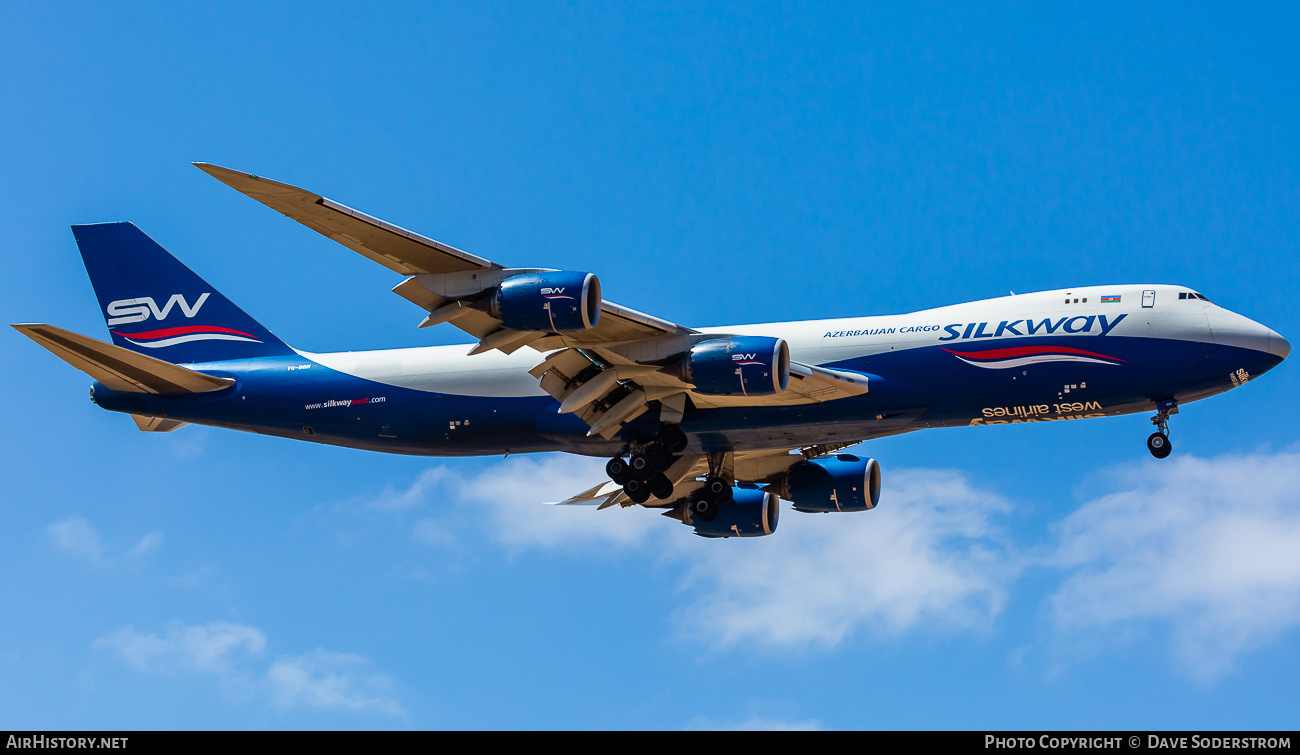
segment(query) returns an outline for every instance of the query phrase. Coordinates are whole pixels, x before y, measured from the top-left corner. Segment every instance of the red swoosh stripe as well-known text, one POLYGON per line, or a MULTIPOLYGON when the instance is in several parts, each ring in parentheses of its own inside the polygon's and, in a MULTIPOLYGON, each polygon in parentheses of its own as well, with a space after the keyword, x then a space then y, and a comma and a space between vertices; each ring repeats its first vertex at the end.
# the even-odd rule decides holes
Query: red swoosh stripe
POLYGON ((1122 362, 1127 362, 1125 360, 1080 349, 1068 347, 1038 346, 1026 346, 1022 347, 1013 347, 975 352, 960 352, 941 347, 946 351, 960 357, 988 360, 1004 359, 1042 354, 1060 354, 1081 355, 1122 362))
POLYGON ((256 339, 256 336, 240 331, 228 328, 213 326, 184 326, 137 333, 124 333, 117 331, 112 331, 114 334, 129 338, 143 338, 148 339, 163 338, 194 333, 224 333, 244 336, 256 339))

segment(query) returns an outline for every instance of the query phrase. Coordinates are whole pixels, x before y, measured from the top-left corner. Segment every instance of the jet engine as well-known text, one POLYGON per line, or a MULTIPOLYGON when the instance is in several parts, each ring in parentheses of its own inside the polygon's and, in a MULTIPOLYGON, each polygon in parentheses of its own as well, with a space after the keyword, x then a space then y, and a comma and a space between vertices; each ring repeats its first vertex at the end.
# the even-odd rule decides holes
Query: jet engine
POLYGON ((494 317, 502 321, 504 327, 511 330, 564 333, 588 330, 596 325, 600 317, 602 301, 600 283, 595 274, 573 271, 552 271, 512 276, 502 281, 488 301, 488 311, 494 317))
POLYGON ((696 516, 692 516, 690 521, 697 535, 714 538, 737 537, 759 537, 769 535, 776 531, 779 517, 780 506, 778 497, 766 490, 734 487, 732 501, 719 505, 713 519, 706 523, 696 516))
POLYGON ((735 395, 754 396, 771 395, 784 391, 788 385, 790 369, 789 347, 783 339, 757 336, 737 336, 703 341, 696 344, 678 362, 678 375, 685 382, 691 384, 696 392, 706 395, 725 396, 735 395))
POLYGON ((834 456, 813 459, 801 462, 791 467, 784 477, 769 486, 770 490, 792 502, 795 510, 816 513, 872 510, 878 503, 881 486, 881 475, 878 463, 873 459, 863 459, 851 454, 839 454, 834 456))

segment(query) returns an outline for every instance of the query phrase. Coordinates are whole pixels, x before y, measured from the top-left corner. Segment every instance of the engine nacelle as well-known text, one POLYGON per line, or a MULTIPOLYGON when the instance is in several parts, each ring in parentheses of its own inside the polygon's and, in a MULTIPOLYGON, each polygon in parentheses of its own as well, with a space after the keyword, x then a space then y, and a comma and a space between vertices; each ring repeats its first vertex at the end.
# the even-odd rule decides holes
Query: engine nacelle
POLYGON ((776 531, 780 510, 779 497, 765 490, 746 488, 733 488, 733 500, 719 506, 716 518, 711 522, 705 523, 697 517, 691 518, 695 533, 707 537, 759 537, 769 535, 776 531))
POLYGON ((794 465, 783 478, 772 486, 775 492, 792 502, 794 510, 819 513, 830 512, 863 511, 875 508, 879 500, 881 485, 881 475, 878 463, 873 459, 862 459, 849 453, 829 457, 812 459, 794 465))
POLYGON ((503 322, 505 328, 512 330, 562 333, 583 331, 596 326, 600 316, 602 300, 599 280, 594 274, 574 271, 554 271, 513 276, 502 281, 490 301, 490 314, 503 322))
POLYGON ((679 374, 682 380, 691 384, 696 392, 707 395, 726 396, 734 395, 757 396, 770 395, 784 391, 788 385, 790 369, 789 347, 783 339, 757 336, 737 336, 703 341, 694 345, 683 357, 679 365, 679 374))

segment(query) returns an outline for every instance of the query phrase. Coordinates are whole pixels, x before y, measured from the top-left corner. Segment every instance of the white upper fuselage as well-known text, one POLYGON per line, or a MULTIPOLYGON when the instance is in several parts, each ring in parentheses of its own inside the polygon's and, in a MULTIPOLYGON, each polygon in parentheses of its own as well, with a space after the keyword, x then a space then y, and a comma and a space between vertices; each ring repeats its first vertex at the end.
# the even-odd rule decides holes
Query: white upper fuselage
MULTIPOLYGON (((818 366, 870 355, 934 345, 966 345, 984 338, 1018 337, 1031 339, 1045 331, 1030 332, 1029 322, 1068 320, 1054 335, 1156 338, 1211 343, 1265 351, 1284 357, 1290 352, 1287 340, 1269 328, 1202 299, 1178 297, 1192 293, 1187 287, 1159 284, 1128 284, 1075 288, 1008 296, 895 315, 698 328, 701 333, 769 336, 787 340, 793 360, 818 366), (1103 297, 1120 297, 1118 302, 1103 302, 1103 297)), ((373 351, 303 354, 336 371, 385 384, 443 394, 485 397, 518 397, 546 395, 528 372, 544 358, 527 347, 508 355, 497 350, 468 357, 466 344, 373 351)))

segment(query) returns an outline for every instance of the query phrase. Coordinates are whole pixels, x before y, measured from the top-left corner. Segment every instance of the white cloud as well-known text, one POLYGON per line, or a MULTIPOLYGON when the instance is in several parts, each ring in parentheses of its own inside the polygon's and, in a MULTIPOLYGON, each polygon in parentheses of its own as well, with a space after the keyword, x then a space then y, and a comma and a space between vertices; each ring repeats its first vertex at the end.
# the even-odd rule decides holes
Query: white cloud
POLYGON ((874 633, 897 633, 917 627, 960 628, 987 623, 1000 610, 1014 572, 990 515, 1007 510, 1007 505, 999 496, 973 488, 960 473, 940 470, 901 470, 890 475, 878 509, 852 514, 801 514, 785 509, 775 536, 754 540, 706 541, 695 543, 687 560, 695 599, 682 616, 687 634, 722 646, 751 641, 769 645, 800 646, 810 643, 832 646, 854 631, 869 626, 874 633))
POLYGON ((463 499, 491 511, 498 539, 506 545, 517 547, 535 546, 568 549, 596 544, 632 546, 660 536, 665 524, 674 524, 641 507, 615 507, 598 512, 594 506, 559 506, 544 503, 564 500, 608 479, 604 471, 605 459, 558 454, 511 459, 463 484, 463 499))
POLYGON ((157 548, 162 543, 162 533, 158 530, 143 537, 139 543, 130 550, 128 555, 135 557, 140 557, 157 548))
POLYGON ((1190 675, 1209 682, 1229 672, 1236 658, 1300 624, 1300 453, 1282 452, 1202 459, 1188 456, 1126 468, 1117 475, 1122 490, 1084 504, 1056 527, 1058 541, 1049 562, 1072 572, 1050 599, 1053 618, 1061 630, 1091 639, 1121 630, 1151 630, 1170 633, 1178 660, 1190 675))
POLYGON ((404 511, 423 503, 430 494, 441 486, 454 482, 456 478, 450 469, 444 466, 437 466, 424 469, 416 480, 403 491, 388 485, 379 495, 367 503, 366 508, 383 511, 404 511))
POLYGON ((767 644, 837 643, 851 631, 868 623, 898 632, 924 621, 929 625, 962 627, 987 621, 1001 607, 1011 572, 989 517, 1008 508, 998 496, 972 488, 960 474, 947 471, 901 471, 890 476, 881 507, 871 513, 810 515, 785 510, 775 537, 729 541, 698 539, 686 527, 640 507, 597 510, 590 506, 547 506, 540 502, 561 500, 604 481, 604 460, 556 454, 506 460, 472 478, 454 480, 456 500, 490 511, 498 540, 514 548, 576 549, 597 546, 652 552, 654 561, 686 569, 695 599, 682 615, 685 632, 727 645, 751 639, 767 644))
MULTIPOLYGON (((50 524, 45 528, 51 537, 56 548, 62 552, 101 568, 107 568, 113 566, 113 559, 108 558, 98 530, 83 517, 75 516, 64 520, 50 524)), ((126 555, 135 558, 142 556, 159 546, 162 541, 162 532, 156 531, 143 537, 126 555)))
POLYGON ((265 655, 267 641, 263 631, 248 625, 226 622, 213 622, 203 625, 171 624, 161 635, 142 633, 129 624, 93 642, 94 648, 114 652, 128 666, 138 671, 165 674, 196 673, 215 677, 225 685, 258 691, 280 709, 297 708, 367 710, 393 715, 404 715, 402 708, 391 695, 393 684, 388 676, 371 672, 369 660, 360 655, 336 653, 320 648, 298 656, 279 656, 267 665, 260 659, 265 655))
MULTIPOLYGON (((487 520, 499 542, 515 548, 537 547, 570 549, 601 544, 624 546, 642 544, 662 531, 657 513, 637 507, 596 512, 594 506, 553 506, 546 503, 563 500, 607 480, 604 471, 605 460, 564 454, 518 456, 502 461, 475 476, 465 477, 442 465, 424 469, 409 486, 389 485, 380 494, 363 505, 367 509, 398 513, 413 509, 434 498, 444 502, 456 502, 473 511, 475 521, 487 520)), ((410 536, 417 542, 428 545, 446 546, 456 541, 451 522, 426 516, 415 523, 410 536)))
POLYGON ((193 589, 202 586, 218 573, 218 570, 206 564, 202 564, 197 567, 187 572, 172 577, 170 581, 174 584, 184 589, 193 589))
POLYGON ((278 658, 266 672, 271 698, 281 709, 302 706, 320 709, 343 708, 354 710, 374 710, 392 715, 404 715, 404 711, 393 698, 387 697, 393 685, 389 677, 369 671, 370 661, 359 655, 335 653, 319 648, 299 656, 278 658))
POLYGON ((187 461, 196 459, 204 455, 210 432, 207 428, 200 426, 187 426, 163 435, 172 452, 177 458, 187 461))
MULTIPOLYGON (((389 486, 369 507, 390 510, 412 508, 435 494, 441 499, 461 503, 487 515, 498 541, 513 547, 571 548, 601 544, 628 546, 642 543, 663 529, 656 513, 637 507, 596 512, 593 506, 552 506, 545 503, 563 500, 605 481, 604 459, 560 454, 517 456, 499 463, 474 477, 464 478, 441 466, 427 468, 405 491, 389 486)), ((446 523, 427 518, 416 523, 412 535, 418 542, 439 545, 453 541, 446 523)))
POLYGON ((166 671, 184 669, 221 673, 231 672, 241 656, 256 656, 264 651, 266 643, 264 635, 254 627, 226 622, 213 622, 208 624, 188 626, 173 624, 161 635, 141 633, 129 624, 113 633, 95 640, 94 647, 116 651, 130 667, 144 671, 166 671))
MULTIPOLYGON (((1113 476, 1121 491, 1090 501, 1055 525, 1053 541, 1029 552, 1009 545, 996 521, 1010 506, 997 494, 974 487, 960 472, 940 470, 887 470, 881 506, 870 513, 801 515, 784 504, 778 533, 765 539, 706 540, 693 537, 689 529, 639 507, 598 511, 591 507, 546 506, 540 502, 564 499, 603 480, 603 460, 561 455, 512 458, 466 479, 437 468, 420 490, 487 511, 497 539, 511 548, 614 551, 684 573, 687 600, 677 616, 683 634, 714 646, 831 647, 860 631, 895 634, 931 628, 949 631, 990 626, 1025 566, 1050 567, 1063 581, 1046 597, 1051 633, 1072 647, 1077 640, 1150 630, 1169 638, 1180 662, 1191 675, 1211 681, 1229 671, 1235 658, 1300 625, 1300 454, 1288 452, 1200 459, 1188 456, 1124 468, 1113 476)), ((416 540, 442 542, 451 537, 443 523, 426 520, 416 525, 416 540)), ((1011 662, 1024 662, 1018 650, 1011 662)))
POLYGON ((454 538, 450 530, 436 520, 427 517, 417 522, 412 531, 412 536, 417 542, 427 545, 442 546, 450 545, 454 542, 454 538))
POLYGON ((52 537, 56 548, 76 558, 83 559, 97 566, 106 566, 103 549, 98 531, 83 517, 78 516, 48 525, 46 529, 52 537))

